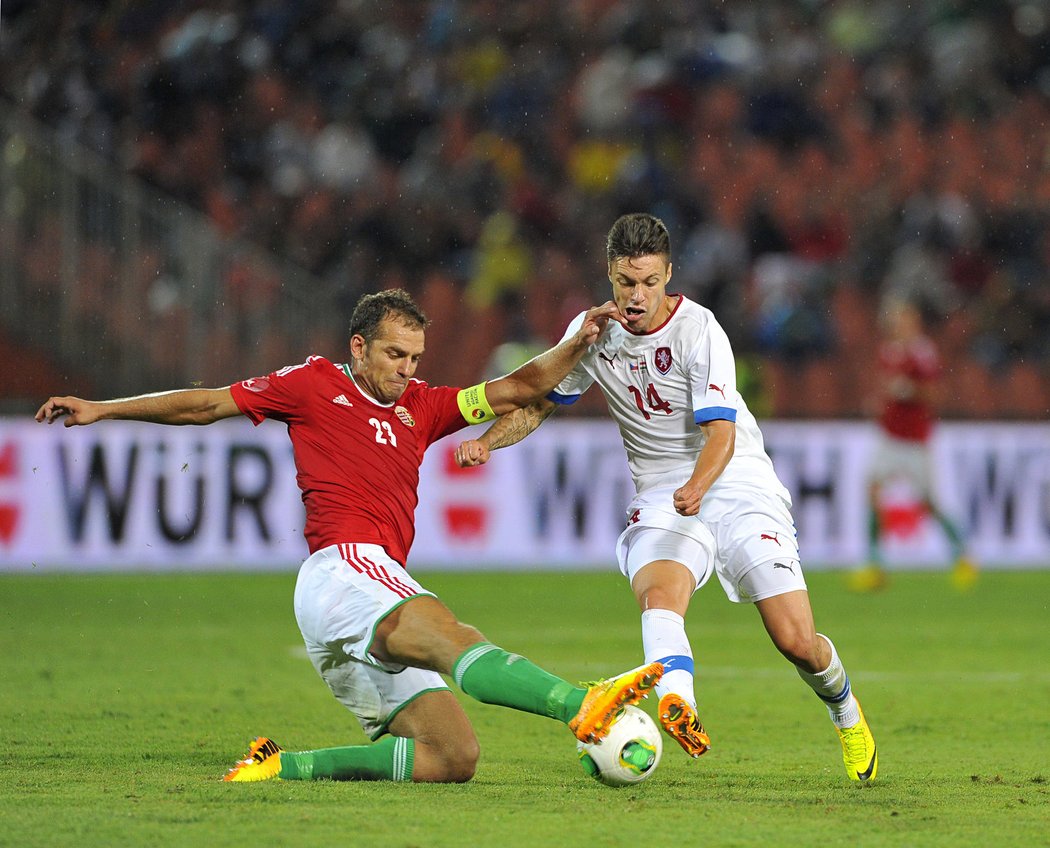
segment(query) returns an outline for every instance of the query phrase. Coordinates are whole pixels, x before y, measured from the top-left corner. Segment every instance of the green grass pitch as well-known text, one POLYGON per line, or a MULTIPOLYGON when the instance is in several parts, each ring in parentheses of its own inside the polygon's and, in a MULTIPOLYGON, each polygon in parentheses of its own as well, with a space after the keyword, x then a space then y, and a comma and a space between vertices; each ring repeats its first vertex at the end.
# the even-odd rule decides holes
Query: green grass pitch
MULTIPOLYGON (((714 581, 695 597, 688 624, 697 658, 701 712, 715 748, 695 762, 667 743, 659 771, 642 786, 615 790, 585 777, 568 731, 552 721, 462 699, 482 741, 482 759, 474 782, 452 786, 327 782, 230 785, 218 780, 255 734, 269 734, 290 749, 364 743, 358 724, 335 702, 304 656, 290 605, 295 574, 237 575, 5 576, 0 586, 0 846, 216 845, 369 846, 710 846, 929 846, 1050 845, 1050 571, 983 574, 973 592, 955 594, 942 573, 900 574, 883 594, 856 597, 843 591, 841 573, 809 574, 818 627, 836 641, 881 748, 879 783, 860 789, 846 781, 838 743, 824 709, 770 645, 753 608, 729 604, 714 581)), ((611 573, 423 574, 421 579, 489 638, 571 680, 593 679, 640 663, 638 615, 623 579, 611 573)))

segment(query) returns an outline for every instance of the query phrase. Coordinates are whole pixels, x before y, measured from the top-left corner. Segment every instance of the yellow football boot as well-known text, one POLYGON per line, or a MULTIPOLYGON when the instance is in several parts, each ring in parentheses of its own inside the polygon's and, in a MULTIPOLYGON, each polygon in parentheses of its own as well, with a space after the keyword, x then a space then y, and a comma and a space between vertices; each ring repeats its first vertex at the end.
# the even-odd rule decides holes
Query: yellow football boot
POLYGON ((648 695, 663 673, 663 665, 657 661, 628 671, 616 677, 600 681, 589 686, 583 702, 577 714, 569 723, 569 728, 580 741, 594 743, 604 738, 608 733, 614 719, 622 707, 636 703, 648 695))
POLYGON ((978 568, 975 562, 967 556, 963 555, 956 560, 953 566, 950 578, 954 588, 959 591, 967 591, 972 588, 978 578, 978 568))
POLYGON ((876 744, 862 710, 858 701, 859 722, 851 727, 837 730, 842 745, 844 762, 849 779, 864 784, 874 781, 877 773, 878 763, 876 744))
POLYGON ((889 583, 889 578, 885 570, 879 565, 872 563, 852 572, 849 576, 847 583, 847 587, 850 591, 864 593, 879 591, 887 587, 889 583))
POLYGON ((693 758, 697 758, 710 749, 711 742, 703 727, 693 706, 682 697, 674 693, 668 693, 661 698, 658 710, 659 719, 665 731, 693 758))
POLYGON ((280 763, 282 748, 271 739, 264 737, 257 737, 251 744, 248 754, 244 759, 240 760, 228 771, 223 780, 229 782, 255 782, 278 778, 281 767, 280 763))

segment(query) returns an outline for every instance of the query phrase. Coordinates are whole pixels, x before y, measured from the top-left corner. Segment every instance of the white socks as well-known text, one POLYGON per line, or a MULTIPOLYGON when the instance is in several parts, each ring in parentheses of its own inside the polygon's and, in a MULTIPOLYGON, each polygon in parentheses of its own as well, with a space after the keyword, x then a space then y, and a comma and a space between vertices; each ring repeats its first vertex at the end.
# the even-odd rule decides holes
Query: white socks
POLYGON ((831 649, 831 659, 827 669, 814 675, 796 666, 799 675, 825 703, 832 721, 839 728, 851 727, 861 721, 856 700, 853 696, 849 679, 832 642, 825 635, 817 633, 818 637, 824 639, 831 649))
POLYGON ((695 707, 696 703, 694 691, 694 664, 692 652, 685 630, 683 617, 667 609, 649 609, 642 613, 641 620, 642 638, 645 662, 660 661, 664 666, 664 674, 655 687, 658 698, 672 691, 682 697, 695 707))
MULTIPOLYGON (((664 674, 655 687, 658 698, 672 691, 696 707, 696 700, 694 690, 694 662, 691 648, 685 630, 683 617, 667 609, 649 609, 642 613, 641 620, 642 638, 645 663, 660 661, 664 666, 664 674)), ((851 684, 833 643, 825 635, 817 633, 818 637, 826 641, 831 651, 831 658, 827 668, 815 675, 796 666, 799 675, 826 704, 832 722, 839 728, 852 727, 860 721, 857 702, 852 693, 851 684)))

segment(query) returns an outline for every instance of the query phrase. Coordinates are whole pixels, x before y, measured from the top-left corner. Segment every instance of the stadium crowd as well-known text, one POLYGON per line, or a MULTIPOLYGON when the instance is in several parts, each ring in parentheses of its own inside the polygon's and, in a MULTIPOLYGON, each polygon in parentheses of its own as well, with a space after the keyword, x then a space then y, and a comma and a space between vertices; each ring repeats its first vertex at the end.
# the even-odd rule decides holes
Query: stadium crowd
POLYGON ((1046 417, 1050 400, 1050 12, 1028 0, 872 2, 546 0, 511 4, 482 0, 382 3, 373 0, 68 2, 51 6, 5 0, 0 35, 0 90, 9 103, 206 214, 221 233, 259 243, 345 290, 348 305, 363 291, 402 285, 434 315, 425 370, 431 381, 469 384, 487 360, 494 371, 555 338, 582 305, 607 298, 603 238, 610 221, 622 212, 646 210, 663 217, 675 241, 673 288, 713 308, 732 338, 761 416, 860 415, 871 379, 876 320, 887 296, 903 294, 920 302, 948 365, 943 408, 954 416, 1046 417))

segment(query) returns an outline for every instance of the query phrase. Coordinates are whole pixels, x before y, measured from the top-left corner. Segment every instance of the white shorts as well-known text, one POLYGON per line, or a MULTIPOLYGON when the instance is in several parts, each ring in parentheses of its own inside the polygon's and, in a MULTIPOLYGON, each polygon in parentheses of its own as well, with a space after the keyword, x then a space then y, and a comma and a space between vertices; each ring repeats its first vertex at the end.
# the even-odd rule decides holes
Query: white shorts
POLYGON ((706 583, 712 571, 717 575, 728 598, 734 602, 751 602, 807 588, 802 571, 794 526, 787 504, 779 497, 756 492, 738 493, 709 492, 704 498, 699 516, 680 516, 673 510, 672 499, 675 487, 648 490, 634 499, 628 512, 628 526, 617 540, 616 551, 621 572, 630 580, 645 565, 660 558, 683 563, 694 574, 697 589, 706 583))
POLYGON ((389 614, 409 599, 423 595, 432 596, 379 546, 367 544, 341 544, 327 547, 312 554, 300 567, 294 595, 294 611, 311 662, 339 701, 355 715, 366 733, 373 739, 383 736, 389 723, 402 708, 423 693, 449 689, 440 674, 432 671, 381 662, 369 653, 376 627, 389 614))
POLYGON ((628 525, 616 542, 616 553, 621 572, 632 582, 639 570, 649 563, 660 560, 669 560, 683 564, 691 571, 698 589, 710 578, 714 563, 715 542, 711 533, 697 516, 684 516, 659 508, 645 505, 629 512, 628 525))
POLYGON ((928 443, 897 438, 880 430, 872 457, 869 478, 872 483, 883 484, 896 480, 905 480, 914 490, 914 494, 925 499, 929 499, 932 491, 932 477, 930 453, 928 443))

